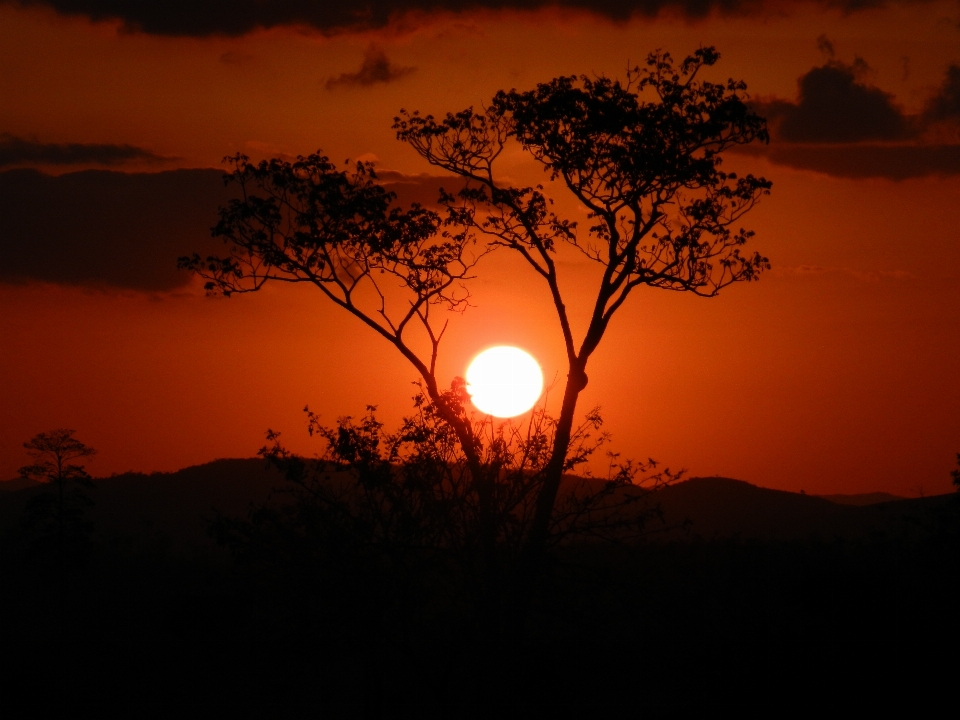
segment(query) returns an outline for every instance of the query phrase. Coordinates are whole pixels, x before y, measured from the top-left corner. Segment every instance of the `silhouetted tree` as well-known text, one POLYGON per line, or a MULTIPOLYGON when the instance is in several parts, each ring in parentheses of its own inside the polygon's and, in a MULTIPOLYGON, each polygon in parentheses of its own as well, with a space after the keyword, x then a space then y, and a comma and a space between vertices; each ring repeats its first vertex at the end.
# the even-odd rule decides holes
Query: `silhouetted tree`
POLYGON ((722 170, 722 152, 734 146, 768 139, 765 121, 747 107, 744 82, 712 83, 699 76, 720 58, 714 48, 702 48, 676 66, 669 54, 656 51, 622 81, 575 75, 557 78, 528 91, 497 92, 488 107, 449 114, 442 119, 401 111, 394 124, 398 138, 410 144, 428 163, 459 176, 466 184, 458 194, 441 193, 442 215, 414 204, 406 210, 394 206, 395 197, 377 184, 375 169, 367 162, 343 172, 317 153, 290 163, 276 159, 254 165, 242 154, 229 159, 235 166, 228 180, 239 185, 243 196, 224 209, 214 231, 231 247, 226 257, 181 258, 180 265, 206 278, 208 291, 226 294, 255 291, 268 281, 314 284, 331 300, 388 340, 419 371, 426 396, 438 417, 449 426, 462 452, 470 495, 475 498, 478 540, 490 566, 505 520, 496 501, 503 484, 518 480, 501 476, 489 457, 491 442, 469 418, 456 388, 444 392, 436 374, 436 359, 446 323, 436 321, 437 309, 464 310, 469 299, 464 286, 480 256, 499 248, 518 253, 551 295, 569 366, 559 414, 542 448, 532 504, 517 535, 522 549, 521 576, 535 576, 555 525, 559 489, 570 464, 578 398, 588 383, 587 367, 617 311, 640 285, 712 296, 731 283, 756 279, 769 266, 767 258, 741 250, 753 233, 738 224, 772 185, 765 179, 722 170), (602 267, 584 336, 576 338, 560 285, 555 253, 565 243, 602 267), (564 188, 586 211, 592 224, 585 228, 555 213, 543 186, 515 187, 498 173, 498 160, 511 142, 543 167, 554 187, 564 188))
POLYGON ((35 551, 40 553, 55 552, 62 573, 67 571, 68 558, 82 558, 85 554, 93 526, 84 517, 85 509, 93 503, 84 490, 92 488, 93 483, 84 466, 75 461, 94 456, 96 451, 73 437, 75 430, 57 429, 38 434, 23 444, 34 463, 20 468, 20 476, 48 485, 49 490, 31 498, 24 510, 22 522, 35 551))
POLYGON ((730 283, 755 279, 769 264, 765 257, 740 253, 752 233, 736 225, 770 187, 768 180, 721 171, 721 152, 732 146, 768 138, 764 120, 749 110, 743 100, 744 82, 728 81, 724 86, 696 79, 701 70, 720 59, 713 47, 698 50, 675 68, 668 53, 652 53, 644 66, 633 69, 624 84, 607 78, 561 77, 527 92, 499 92, 485 111, 466 110, 440 120, 402 112, 394 128, 428 162, 471 181, 458 198, 446 197, 452 219, 489 236, 491 244, 517 251, 547 286, 556 310, 568 361, 568 373, 552 453, 528 541, 533 554, 543 547, 563 469, 579 395, 587 385, 586 367, 616 312, 635 288, 644 285, 711 296, 730 283), (569 190, 594 223, 582 238, 576 224, 553 213, 541 187, 514 188, 498 181, 495 163, 511 138, 569 190), (604 268, 587 329, 578 346, 560 288, 554 255, 557 243, 568 243, 604 268))
POLYGON ((957 455, 957 462, 958 468, 952 471, 951 474, 953 484, 958 488, 958 492, 960 492, 960 452, 957 455))

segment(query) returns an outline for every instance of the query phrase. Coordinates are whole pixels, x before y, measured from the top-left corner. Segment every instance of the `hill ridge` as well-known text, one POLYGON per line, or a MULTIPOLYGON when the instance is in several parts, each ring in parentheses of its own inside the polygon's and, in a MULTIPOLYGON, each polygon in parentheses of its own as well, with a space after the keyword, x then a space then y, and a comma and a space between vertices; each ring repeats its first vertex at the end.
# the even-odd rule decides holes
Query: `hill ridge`
MULTIPOLYGON (((838 502, 830 498, 764 487, 742 480, 713 475, 693 477, 661 489, 649 497, 648 506, 658 505, 663 515, 663 526, 649 525, 658 539, 667 540, 730 538, 780 540, 815 537, 857 537, 903 524, 903 517, 916 517, 931 508, 940 507, 950 495, 913 499, 897 499, 876 503, 838 502)), ((91 492, 95 502, 90 518, 106 533, 136 535, 148 530, 190 544, 207 543, 206 524, 215 514, 244 516, 251 508, 264 503, 282 482, 279 472, 260 458, 221 458, 171 472, 138 473, 133 471, 94 479, 97 488, 91 492)), ((12 528, 28 498, 39 491, 38 483, 0 493, 0 530, 12 528)))

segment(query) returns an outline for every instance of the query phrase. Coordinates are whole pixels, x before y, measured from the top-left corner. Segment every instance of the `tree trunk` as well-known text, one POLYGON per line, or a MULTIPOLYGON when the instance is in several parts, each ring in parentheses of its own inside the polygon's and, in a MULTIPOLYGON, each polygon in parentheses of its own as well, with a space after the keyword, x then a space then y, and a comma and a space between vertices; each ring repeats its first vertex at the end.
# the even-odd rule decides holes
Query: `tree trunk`
POLYGON ((550 460, 544 472, 544 482, 538 495, 535 515, 525 545, 527 553, 539 554, 545 545, 549 530, 550 520, 562 479, 566 457, 571 440, 573 423, 579 395, 586 386, 587 377, 581 365, 572 369, 569 375, 559 416, 550 460))
POLYGON ((574 418, 579 395, 586 386, 588 380, 581 362, 569 372, 555 435, 551 457, 544 471, 544 481, 538 496, 534 518, 529 532, 522 548, 520 561, 511 588, 509 619, 511 625, 510 632, 515 637, 521 637, 524 630, 535 580, 542 570, 546 542, 549 535, 550 521, 562 480, 566 457, 571 440, 574 418))

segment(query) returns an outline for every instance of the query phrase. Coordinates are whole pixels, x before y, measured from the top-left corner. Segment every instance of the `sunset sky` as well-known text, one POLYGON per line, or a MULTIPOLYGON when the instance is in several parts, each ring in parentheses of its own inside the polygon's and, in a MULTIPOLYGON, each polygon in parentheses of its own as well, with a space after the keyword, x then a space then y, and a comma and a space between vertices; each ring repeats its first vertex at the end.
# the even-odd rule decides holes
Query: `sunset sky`
MULTIPOLYGON (((397 0, 162 3, 151 10, 132 0, 0 1, 0 478, 11 478, 28 459, 21 444, 39 431, 68 426, 100 453, 88 466, 91 473, 173 470, 219 458, 253 456, 269 427, 282 432, 292 448, 311 453, 302 411, 305 404, 329 421, 376 404, 389 424, 409 411, 416 372, 388 344, 305 286, 278 286, 230 299, 205 297, 199 282, 175 268, 178 255, 217 250, 209 231, 224 200, 221 157, 241 151, 254 159, 322 152, 334 160, 371 160, 400 198, 431 202, 443 180, 390 130, 400 108, 440 114, 480 105, 501 89, 527 89, 564 73, 618 76, 659 47, 680 58, 702 46, 715 45, 722 55, 709 77, 744 79, 754 104, 770 121, 772 143, 729 154, 725 166, 771 178, 774 190, 747 218, 753 245, 773 266, 758 282, 736 284, 710 300, 649 288, 636 293, 618 315, 591 365, 580 411, 600 406, 616 452, 689 469, 690 475, 722 475, 769 487, 812 493, 889 492, 906 496, 948 492, 960 438, 960 3, 953 1, 577 0, 397 0)), ((557 397, 565 370, 561 337, 544 287, 516 259, 500 252, 483 260, 471 288, 475 307, 452 317, 439 365, 445 383, 464 372, 471 357, 492 344, 516 344, 536 355, 557 397)), ((558 257, 568 305, 584 327, 595 269, 573 253, 558 257)), ((542 181, 539 169, 518 150, 504 158, 507 174, 526 183, 542 181)), ((576 221, 580 212, 557 191, 557 207, 576 221)))

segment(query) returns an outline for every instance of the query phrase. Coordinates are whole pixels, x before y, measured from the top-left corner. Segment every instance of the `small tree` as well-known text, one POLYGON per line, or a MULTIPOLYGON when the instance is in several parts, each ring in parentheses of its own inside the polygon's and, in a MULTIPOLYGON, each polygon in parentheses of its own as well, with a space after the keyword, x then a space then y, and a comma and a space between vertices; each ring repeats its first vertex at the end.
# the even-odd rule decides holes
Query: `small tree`
POLYGON ((429 163, 461 178, 466 186, 456 194, 441 193, 442 215, 414 204, 406 210, 393 206, 395 197, 380 186, 370 163, 343 172, 318 153, 290 163, 276 159, 253 165, 241 154, 229 159, 235 167, 226 180, 239 186, 242 196, 223 210, 215 232, 231 247, 226 257, 181 257, 180 264, 206 278, 208 291, 226 294, 256 291, 269 281, 310 283, 391 343, 419 372, 427 398, 459 442, 475 502, 480 544, 492 558, 503 516, 496 501, 503 478, 487 460, 488 441, 464 409, 462 382, 446 392, 436 374, 436 361, 446 324, 437 309, 465 310, 468 297, 464 286, 481 256, 498 248, 520 254, 553 300, 568 366, 559 414, 551 429, 533 492, 533 509, 521 534, 521 576, 535 576, 551 534, 563 475, 570 469, 578 399, 588 382, 587 367, 616 313, 636 288, 644 286, 713 296, 729 284, 756 279, 769 265, 766 257, 741 251, 753 233, 738 224, 772 185, 768 180, 722 170, 722 152, 734 146, 768 139, 765 121, 748 108, 744 82, 711 83, 698 76, 720 58, 714 48, 702 48, 676 66, 668 53, 655 52, 625 80, 563 76, 525 92, 498 92, 487 107, 448 114, 442 119, 402 111, 393 124, 397 134, 429 163), (554 259, 563 244, 580 252, 602 268, 584 336, 576 339, 554 259), (498 160, 511 142, 542 166, 553 186, 567 191, 587 212, 592 224, 585 229, 555 213, 543 186, 515 187, 500 176, 498 160))
POLYGON ((28 531, 41 546, 54 545, 62 573, 66 571, 68 553, 82 555, 92 527, 84 518, 84 509, 93 503, 84 491, 94 486, 83 465, 75 463, 80 459, 92 457, 97 452, 73 437, 75 430, 57 429, 37 434, 23 445, 33 460, 32 464, 20 468, 20 475, 25 478, 41 482, 52 488, 52 492, 44 492, 32 498, 25 509, 24 522, 28 531))

